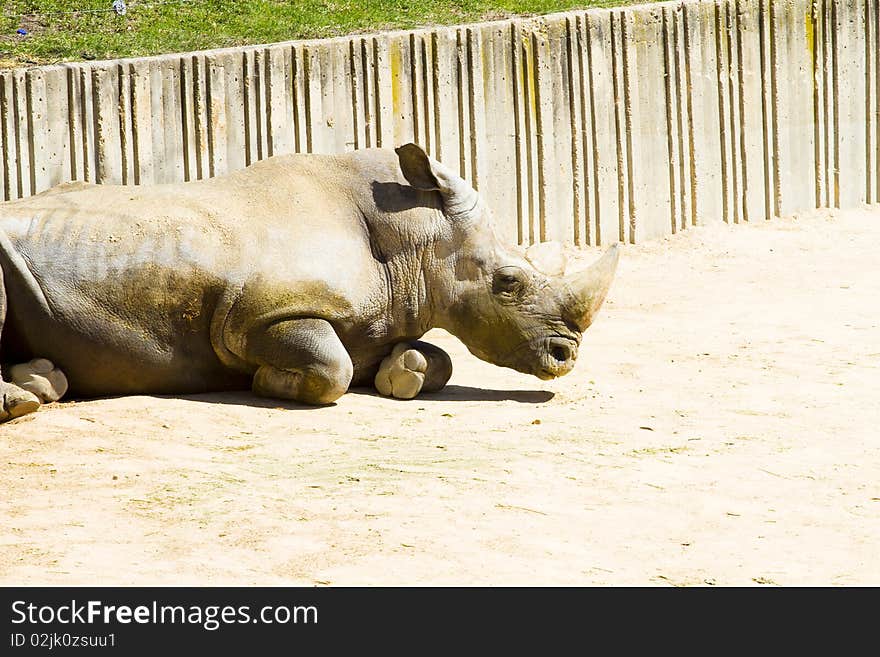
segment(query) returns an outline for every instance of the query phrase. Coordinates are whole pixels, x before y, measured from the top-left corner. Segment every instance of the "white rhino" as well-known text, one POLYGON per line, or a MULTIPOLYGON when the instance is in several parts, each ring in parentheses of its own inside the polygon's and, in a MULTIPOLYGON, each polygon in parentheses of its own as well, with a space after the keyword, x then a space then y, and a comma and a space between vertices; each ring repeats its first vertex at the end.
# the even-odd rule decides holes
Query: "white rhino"
POLYGON ((0 204, 0 323, 0 354, 4 363, 18 363, 3 370, 1 420, 22 416, 70 391, 77 396, 196 393, 252 387, 255 394, 313 404, 331 404, 351 386, 372 383, 381 394, 405 398, 444 387, 453 370, 447 353, 417 339, 434 326, 450 331, 481 359, 547 379, 567 374, 574 365, 582 332, 590 325, 609 288, 619 256, 616 244, 587 271, 566 277, 542 273, 514 249, 503 246, 496 237, 488 209, 471 186, 412 143, 392 151, 375 149, 339 155, 292 155, 272 157, 238 172, 208 180, 141 187, 69 183, 29 198, 0 204))

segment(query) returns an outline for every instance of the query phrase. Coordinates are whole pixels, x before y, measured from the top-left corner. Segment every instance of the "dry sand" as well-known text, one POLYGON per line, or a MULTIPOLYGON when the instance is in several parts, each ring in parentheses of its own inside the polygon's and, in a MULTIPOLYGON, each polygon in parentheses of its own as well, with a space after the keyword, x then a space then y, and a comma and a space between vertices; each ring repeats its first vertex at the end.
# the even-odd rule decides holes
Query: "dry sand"
POLYGON ((816 214, 748 226, 704 226, 656 243, 626 247, 607 305, 585 338, 577 368, 563 379, 545 382, 476 361, 454 338, 439 332, 428 337, 451 352, 456 370, 448 389, 407 403, 360 391, 347 394, 333 408, 307 409, 238 394, 174 398, 134 397, 56 404, 0 428, 0 584, 314 585, 433 584, 575 585, 807 585, 880 583, 880 211, 816 214))

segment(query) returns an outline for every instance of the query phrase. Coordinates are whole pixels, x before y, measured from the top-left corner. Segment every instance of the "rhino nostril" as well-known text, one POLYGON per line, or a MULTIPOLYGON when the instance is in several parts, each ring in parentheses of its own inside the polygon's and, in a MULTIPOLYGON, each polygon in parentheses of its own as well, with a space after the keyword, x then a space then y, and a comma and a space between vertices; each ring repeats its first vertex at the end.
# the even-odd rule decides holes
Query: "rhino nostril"
POLYGON ((560 346, 554 346, 551 350, 551 357, 559 363, 565 363, 568 359, 568 351, 564 347, 560 346))

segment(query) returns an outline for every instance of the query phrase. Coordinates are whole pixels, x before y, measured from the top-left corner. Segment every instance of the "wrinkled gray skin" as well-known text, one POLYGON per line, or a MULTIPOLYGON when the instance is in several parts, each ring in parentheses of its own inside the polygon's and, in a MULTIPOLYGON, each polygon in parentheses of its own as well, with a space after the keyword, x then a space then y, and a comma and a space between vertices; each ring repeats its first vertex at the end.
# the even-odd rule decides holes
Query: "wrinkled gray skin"
POLYGON ((17 417, 63 394, 65 374, 70 392, 81 397, 143 393, 177 394, 252 387, 260 395, 316 404, 332 403, 352 385, 375 384, 379 392, 405 398, 443 387, 451 374, 451 360, 439 349, 416 340, 432 327, 442 327, 460 338, 477 357, 549 380, 572 370, 580 340, 606 295, 617 260, 616 246, 586 272, 565 278, 545 275, 496 239, 488 211, 473 188, 411 143, 394 151, 364 150, 339 156, 295 155, 274 157, 224 177, 187 183, 138 187, 70 183, 26 199, 0 204, 0 263, 3 275, 0 309, 5 319, 0 338, 3 363, 33 363, 3 370, 1 420, 17 417))

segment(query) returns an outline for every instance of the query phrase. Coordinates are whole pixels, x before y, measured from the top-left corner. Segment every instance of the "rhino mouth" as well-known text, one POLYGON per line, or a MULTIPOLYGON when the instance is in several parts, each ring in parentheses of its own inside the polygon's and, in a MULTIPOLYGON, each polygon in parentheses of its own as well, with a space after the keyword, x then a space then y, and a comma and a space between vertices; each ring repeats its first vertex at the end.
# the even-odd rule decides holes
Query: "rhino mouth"
POLYGON ((513 351, 509 360, 510 367, 524 373, 533 375, 542 380, 549 380, 563 376, 573 370, 578 354, 578 340, 560 334, 526 341, 513 351))
POLYGON ((568 339, 555 337, 549 339, 545 352, 541 359, 542 363, 538 375, 543 381, 559 377, 568 373, 573 369, 577 356, 577 343, 568 339))

